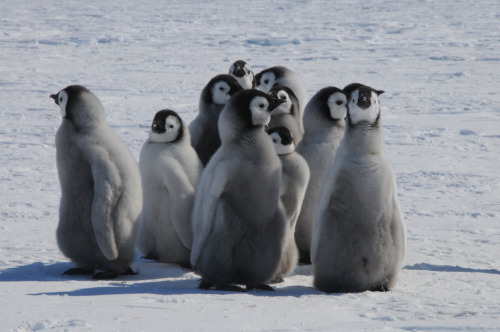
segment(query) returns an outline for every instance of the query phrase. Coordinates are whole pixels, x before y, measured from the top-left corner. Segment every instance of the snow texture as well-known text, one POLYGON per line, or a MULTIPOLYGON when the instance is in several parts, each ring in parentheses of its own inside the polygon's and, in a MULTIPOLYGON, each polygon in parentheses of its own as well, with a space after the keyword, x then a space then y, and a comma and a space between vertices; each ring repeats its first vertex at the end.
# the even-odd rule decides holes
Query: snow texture
POLYGON ((7 0, 0 2, 0 295, 0 331, 89 331, 155 331, 257 331, 404 330, 500 331, 500 92, 500 2, 496 0, 340 1, 321 0, 313 1, 128 1, 47 1, 7 0), (404 266, 394 290, 386 293, 326 294, 312 288, 311 267, 302 265, 273 292, 253 291, 245 294, 197 290, 198 276, 179 267, 137 260, 134 266, 140 274, 109 281, 92 281, 87 277, 63 277, 62 272, 73 266, 59 251, 55 238, 60 194, 55 157, 55 133, 61 121, 58 108, 48 96, 71 84, 83 84, 97 95, 105 106, 108 122, 137 158, 154 114, 165 107, 176 110, 187 124, 196 116, 199 93, 212 76, 225 72, 238 58, 247 61, 255 73, 270 66, 283 65, 297 72, 306 84, 310 96, 329 84, 340 87, 356 81, 387 92, 380 97, 386 153, 396 171, 400 203, 408 229, 408 248, 404 266))

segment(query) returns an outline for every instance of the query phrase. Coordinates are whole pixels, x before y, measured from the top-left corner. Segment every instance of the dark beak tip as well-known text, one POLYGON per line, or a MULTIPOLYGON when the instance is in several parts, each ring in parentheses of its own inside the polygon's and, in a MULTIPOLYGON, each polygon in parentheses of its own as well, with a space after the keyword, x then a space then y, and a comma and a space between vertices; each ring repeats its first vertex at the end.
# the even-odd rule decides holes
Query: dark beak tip
POLYGON ((53 99, 57 105, 59 105, 58 102, 57 98, 58 98, 56 94, 51 94, 49 97, 53 99))

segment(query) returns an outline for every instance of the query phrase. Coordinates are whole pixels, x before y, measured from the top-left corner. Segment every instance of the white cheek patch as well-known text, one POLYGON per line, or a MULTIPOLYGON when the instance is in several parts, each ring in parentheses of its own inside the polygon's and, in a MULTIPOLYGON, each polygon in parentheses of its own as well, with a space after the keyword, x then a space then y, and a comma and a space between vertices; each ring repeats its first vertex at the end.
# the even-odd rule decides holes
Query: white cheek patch
POLYGON ((60 112, 63 118, 67 116, 67 110, 66 110, 68 98, 66 91, 62 90, 57 95, 59 107, 60 107, 60 112))
POLYGON ((270 120, 270 114, 268 111, 269 104, 266 98, 258 96, 252 99, 249 107, 251 112, 253 125, 258 126, 265 126, 269 124, 270 120))
POLYGON ((280 142, 274 144, 275 150, 278 155, 283 155, 291 153, 295 150, 295 146, 293 143, 293 142, 287 145, 284 145, 280 142))
POLYGON ((273 86, 275 81, 275 77, 274 73, 270 72, 265 72, 261 77, 259 85, 258 84, 257 89, 266 92, 264 93, 269 93, 269 92, 273 86))
POLYGON ((211 90, 213 103, 221 105, 225 105, 230 98, 229 94, 230 88, 227 82, 223 81, 219 81, 214 84, 211 90))
POLYGON ((334 119, 344 119, 347 113, 347 101, 346 96, 342 93, 340 93, 336 92, 329 97, 327 102, 330 112, 330 116, 334 119))
POLYGON ((364 109, 357 106, 357 102, 359 96, 356 90, 352 95, 351 99, 349 103, 349 113, 352 123, 355 124, 365 121, 370 123, 374 123, 378 117, 380 112, 380 106, 376 92, 371 92, 371 104, 368 108, 364 109))
POLYGON ((168 116, 166 119, 166 125, 165 123, 166 131, 163 133, 154 133, 150 128, 149 134, 150 140, 155 143, 167 143, 175 141, 178 137, 180 131, 181 125, 177 117, 173 116, 168 116))
POLYGON ((284 91, 279 91, 277 95, 278 98, 282 100, 286 100, 285 103, 280 104, 279 106, 275 108, 272 112, 273 115, 284 114, 289 114, 291 113, 292 103, 291 99, 288 94, 284 91))

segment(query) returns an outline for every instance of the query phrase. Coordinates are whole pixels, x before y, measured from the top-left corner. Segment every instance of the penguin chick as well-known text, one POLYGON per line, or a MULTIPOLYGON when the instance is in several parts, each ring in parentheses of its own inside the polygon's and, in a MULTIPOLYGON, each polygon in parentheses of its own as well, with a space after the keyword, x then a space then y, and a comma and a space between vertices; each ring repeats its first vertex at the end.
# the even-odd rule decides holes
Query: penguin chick
POLYGON ((347 101, 343 91, 335 87, 325 87, 313 96, 306 107, 304 116, 305 134, 296 151, 307 161, 310 171, 310 177, 301 211, 296 225, 295 236, 300 256, 299 261, 303 264, 310 264, 310 253, 313 225, 315 218, 320 188, 323 179, 334 160, 336 150, 343 136, 344 132, 347 101))
POLYGON ((274 110, 271 114, 271 119, 268 127, 278 127, 282 126, 290 130, 294 140, 294 146, 298 145, 302 139, 303 135, 303 131, 300 127, 301 122, 299 105, 298 100, 292 90, 283 86, 275 86, 270 90, 269 94, 275 98, 283 100, 283 103, 274 110))
POLYGON ((271 111, 281 103, 264 92, 256 90, 243 90, 232 97, 222 112, 219 121, 219 130, 222 143, 220 148, 211 159, 202 175, 196 194, 192 218, 194 233, 194 239, 191 256, 191 262, 196 272, 202 276, 199 288, 215 288, 221 290, 243 290, 234 284, 244 284, 249 289, 256 288, 272 290, 265 282, 269 280, 278 267, 283 249, 286 223, 283 207, 279 200, 281 171, 281 163, 264 128, 269 122, 271 111))
POLYGON ((149 137, 141 149, 139 164, 142 178, 143 192, 143 209, 137 237, 137 247, 146 259, 154 259, 162 262, 178 264, 184 267, 190 267, 190 251, 193 237, 191 225, 191 214, 194 198, 195 190, 203 169, 201 162, 191 144, 189 132, 178 114, 171 110, 162 110, 156 113, 149 131, 149 137))
POLYGON ((312 256, 314 276, 314 286, 318 289, 329 293, 338 292, 387 291, 393 287, 404 258, 406 243, 406 232, 397 197, 395 172, 385 155, 380 120, 380 107, 378 96, 384 92, 365 86, 360 86, 352 90, 348 105, 347 124, 344 137, 338 149, 335 160, 323 182, 315 223, 312 248, 312 256))
POLYGON ((231 66, 229 70, 229 74, 235 78, 242 87, 244 89, 253 89, 256 87, 254 73, 250 67, 245 61, 241 60, 236 60, 231 66))
POLYGON ((119 275, 133 273, 129 265, 134 259, 134 247, 137 224, 142 207, 142 196, 140 172, 137 163, 128 148, 106 123, 103 105, 95 95, 83 86, 72 85, 50 96, 60 108, 63 119, 56 135, 56 153, 58 173, 61 187, 61 198, 59 212, 59 224, 57 230, 57 240, 60 250, 78 266, 66 271, 65 274, 93 274, 96 268, 103 271, 94 274, 93 279, 112 279, 119 275))
POLYGON ((280 282, 294 270, 298 261, 298 250, 295 242, 294 235, 296 224, 301 208, 310 175, 307 163, 295 150, 294 140, 290 131, 284 127, 273 127, 267 131, 273 142, 276 151, 282 163, 282 172, 280 198, 284 208, 287 221, 287 225, 285 235, 285 244, 279 267, 271 279, 271 282, 280 282))
POLYGON ((211 79, 201 92, 199 103, 199 112, 197 116, 189 125, 189 129, 191 137, 191 142, 199 157, 203 165, 206 165, 211 157, 219 147, 221 143, 218 131, 218 120, 220 113, 231 96, 237 92, 243 90, 235 78, 227 74, 220 74, 211 79))

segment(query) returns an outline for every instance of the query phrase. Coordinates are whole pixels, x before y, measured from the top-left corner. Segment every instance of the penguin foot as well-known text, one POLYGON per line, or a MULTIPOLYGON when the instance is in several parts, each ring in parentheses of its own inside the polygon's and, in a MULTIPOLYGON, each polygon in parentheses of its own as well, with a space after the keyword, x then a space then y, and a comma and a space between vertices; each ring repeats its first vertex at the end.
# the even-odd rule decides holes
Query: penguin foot
POLYGON ((202 278, 199 282, 198 284, 198 288, 200 289, 209 290, 211 289, 220 291, 241 292, 246 292, 246 290, 245 289, 238 286, 232 285, 217 286, 214 284, 202 278))
POLYGON ((126 271, 121 274, 123 275, 137 275, 138 273, 132 270, 133 269, 130 266, 125 270, 126 271))
POLYGON ((269 283, 272 284, 280 283, 284 282, 284 279, 282 277, 278 276, 279 277, 276 277, 270 280, 269 283))
POLYGON ((247 290, 258 289, 258 290, 269 291, 274 291, 276 290, 272 287, 268 285, 264 284, 259 284, 261 285, 251 286, 246 285, 247 290))
POLYGON ((85 268, 72 268, 67 270, 62 274, 65 275, 90 275, 94 274, 95 269, 85 268))

